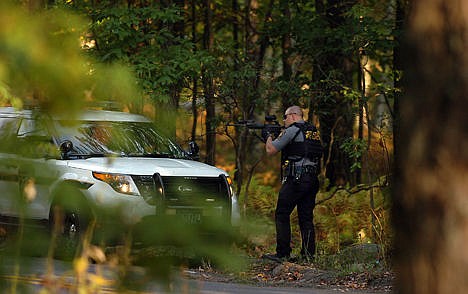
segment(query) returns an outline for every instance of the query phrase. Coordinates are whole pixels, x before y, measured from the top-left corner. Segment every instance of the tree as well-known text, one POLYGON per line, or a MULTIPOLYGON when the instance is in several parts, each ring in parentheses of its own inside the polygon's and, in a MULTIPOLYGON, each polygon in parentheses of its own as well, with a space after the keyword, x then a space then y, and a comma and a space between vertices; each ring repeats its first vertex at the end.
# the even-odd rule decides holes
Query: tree
POLYGON ((465 248, 468 241, 467 185, 468 171, 468 117, 465 112, 468 101, 468 34, 468 2, 461 0, 414 0, 406 24, 406 37, 404 62, 406 70, 404 76, 406 90, 401 100, 401 136, 398 142, 399 152, 396 163, 398 172, 394 192, 394 221, 396 229, 396 251, 397 293, 464 293, 468 288, 468 253, 465 248))
MULTIPOLYGON (((206 163, 211 164, 215 164, 216 131, 215 105, 214 96, 214 78, 211 71, 207 70, 206 66, 203 67, 202 76, 204 93, 206 116, 206 124, 205 122, 206 130, 206 163)), ((212 17, 213 9, 211 0, 203 0, 203 22, 204 26, 203 39, 203 49, 208 52, 212 50, 214 38, 212 17)))
MULTIPOLYGON (((133 69, 146 98, 127 106, 133 111, 141 112, 147 101, 152 101, 156 120, 171 137, 175 137, 175 119, 180 104, 191 105, 193 117, 191 136, 205 139, 206 162, 216 165, 220 134, 227 134, 232 140, 236 155, 236 166, 239 192, 260 155, 257 151, 253 157, 245 151, 252 148, 253 143, 246 130, 230 135, 223 128, 223 122, 241 119, 258 119, 265 115, 281 113, 287 105, 296 104, 310 108, 309 119, 319 124, 326 151, 325 172, 332 185, 360 183, 360 171, 365 165, 363 152, 355 147, 371 142, 373 128, 369 113, 372 109, 372 97, 385 94, 392 85, 384 85, 393 70, 391 65, 393 16, 392 0, 350 1, 275 1, 271 0, 239 1, 192 1, 190 8, 181 1, 109 1, 60 0, 63 6, 75 8, 91 18, 86 40, 91 44, 87 51, 101 62, 121 61, 133 69), (354 123, 359 114, 359 138, 353 143, 354 123), (205 124, 197 126, 197 116, 205 110, 205 124), (361 59, 372 60, 373 68, 362 66, 361 59), (373 83, 363 83, 369 74, 373 83), (368 126, 367 141, 364 135, 366 122, 368 126)), ((388 106, 392 102, 389 94, 386 98, 388 106)), ((260 152, 262 147, 255 146, 260 152)))
POLYGON ((84 19, 75 15, 71 15, 60 9, 52 10, 41 10, 38 6, 34 6, 34 11, 30 10, 35 1, 28 2, 26 6, 14 5, 9 1, 1 2, 0 11, 0 103, 12 105, 21 108, 25 106, 40 107, 44 112, 59 113, 71 116, 86 104, 88 99, 93 99, 97 102, 104 100, 111 100, 130 103, 140 95, 135 86, 135 81, 128 68, 115 63, 103 66, 92 59, 83 57, 80 47, 80 34, 85 27, 84 19), (24 8, 28 8, 29 13, 24 8))
POLYGON ((56 5, 75 10, 90 18, 89 28, 84 36, 89 45, 86 51, 100 62, 107 63, 118 61, 127 65, 134 73, 137 79, 138 86, 144 91, 145 97, 126 106, 136 112, 142 112, 144 104, 149 101, 153 103, 155 120, 161 127, 162 132, 175 139, 176 123, 175 119, 182 89, 189 87, 190 77, 200 72, 200 59, 198 54, 193 52, 193 44, 185 36, 185 20, 181 1, 154 1, 150 3, 146 1, 128 1, 124 0, 114 1, 107 0, 97 1, 86 1, 82 0, 70 1, 58 0, 56 5))

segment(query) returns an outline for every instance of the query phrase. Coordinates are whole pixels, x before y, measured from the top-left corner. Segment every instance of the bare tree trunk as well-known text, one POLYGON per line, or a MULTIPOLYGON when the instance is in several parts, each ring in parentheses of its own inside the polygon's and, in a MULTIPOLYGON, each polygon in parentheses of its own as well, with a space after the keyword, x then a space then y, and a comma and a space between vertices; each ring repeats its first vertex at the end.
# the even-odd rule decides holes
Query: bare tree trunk
MULTIPOLYGON (((344 139, 352 137, 353 133, 353 124, 354 118, 351 104, 340 93, 341 87, 336 83, 330 83, 322 82, 328 80, 330 75, 333 74, 335 80, 339 80, 341 85, 352 87, 351 72, 353 70, 350 66, 346 55, 341 52, 333 52, 322 56, 315 60, 313 71, 313 80, 317 85, 317 93, 318 99, 316 107, 321 110, 320 119, 320 125, 321 137, 326 148, 324 158, 330 158, 325 167, 326 172, 326 176, 330 181, 330 186, 337 185, 343 185, 347 183, 354 184, 354 178, 350 171, 351 163, 347 155, 340 147, 344 139), (335 145, 332 145, 332 137, 334 135, 335 145)), ((332 30, 339 26, 344 25, 344 17, 356 1, 350 1, 330 0, 326 1, 320 0, 315 0, 317 12, 332 30)))
MULTIPOLYGON (((181 87, 179 82, 175 82, 169 86, 169 94, 170 98, 167 103, 156 103, 155 107, 156 117, 157 123, 161 126, 161 131, 167 136, 175 140, 176 138, 176 123, 177 111, 179 104, 181 87)), ((171 29, 173 34, 181 38, 185 35, 185 22, 183 19, 178 21, 173 24, 171 29)), ((168 6, 174 5, 180 9, 180 11, 184 11, 185 7, 184 0, 173 0, 169 1, 162 1, 163 7, 168 6)), ((166 50, 170 50, 171 45, 176 45, 176 42, 166 43, 166 50)), ((144 3, 139 3, 139 5, 144 5, 144 3)))
MULTIPOLYGON (((192 103, 191 107, 192 113, 193 118, 192 123, 191 140, 196 141, 196 134, 198 115, 197 101, 198 93, 198 75, 194 74, 192 78, 193 87, 192 94, 192 103)), ((197 39, 196 28, 197 22, 196 5, 196 1, 191 1, 191 12, 192 24, 191 28, 192 34, 192 41, 193 51, 196 52, 197 50, 197 39)))
MULTIPOLYGON (((259 20, 258 12, 259 2, 256 0, 250 0, 245 3, 244 19, 245 49, 247 58, 246 63, 254 63, 256 75, 248 81, 247 87, 251 87, 251 91, 245 91, 248 93, 242 98, 241 107, 242 117, 245 119, 254 119, 254 115, 257 105, 256 99, 262 96, 259 89, 262 72, 264 68, 264 62, 265 54, 269 41, 269 36, 265 35, 259 34, 259 27, 264 27, 271 17, 273 8, 274 0, 270 0, 267 5, 265 14, 263 20, 259 20)), ((238 184, 238 190, 241 191, 241 184, 246 182, 249 183, 252 176, 252 171, 254 167, 248 167, 246 163, 252 156, 252 152, 248 151, 252 146, 252 142, 248 135, 248 131, 244 128, 239 135, 238 168, 237 176, 238 184)), ((248 204, 249 198, 246 190, 242 200, 244 209, 248 204)))
MULTIPOLYGON (((174 117, 173 118, 177 116, 177 110, 179 106, 180 99, 180 95, 182 82, 179 82, 173 85, 172 84, 171 97, 173 109, 172 109, 174 117)), ((181 39, 185 38, 185 18, 181 18, 181 19, 173 24, 172 28, 174 35, 181 39)), ((182 15, 187 15, 184 12, 186 8, 185 4, 185 0, 173 0, 173 5, 179 9, 182 15)), ((174 125, 174 139, 175 137, 175 123, 174 125)))
MULTIPOLYGON (((243 173, 245 158, 245 149, 244 147, 247 136, 247 131, 244 127, 240 131, 236 130, 236 135, 235 135, 237 144, 234 144, 236 156, 235 170, 234 179, 236 183, 236 195, 240 195, 243 184, 244 172, 243 173)), ((232 31, 234 47, 234 66, 233 70, 237 72, 240 67, 238 50, 240 49, 239 30, 239 25, 240 9, 239 5, 238 0, 232 0, 232 31)), ((233 87, 233 96, 235 97, 236 101, 242 99, 240 92, 241 92, 240 87, 233 87)))
MULTIPOLYGON (((215 112, 214 90, 213 87, 214 87, 212 78, 209 74, 210 71, 205 68, 202 76, 204 92, 206 115, 206 119, 205 123, 206 129, 206 157, 205 162, 209 164, 215 164, 216 137, 215 112)), ((210 51, 213 43, 211 0, 203 0, 204 16, 204 23, 203 46, 205 50, 210 51)))
MULTIPOLYGON (((399 75, 395 74, 394 79, 394 88, 393 123, 393 135, 394 157, 394 161, 398 160, 400 152, 399 153, 400 143, 400 135, 401 131, 400 122, 401 118, 400 111, 400 103, 402 95, 402 83, 401 79, 399 75)), ((401 32, 403 31, 404 22, 407 16, 408 6, 405 0, 397 0, 396 2, 397 6, 396 7, 395 30, 401 32)), ((394 72, 401 72, 403 69, 402 53, 401 43, 403 42, 401 34, 396 37, 393 58, 393 62, 394 72)), ((393 163, 393 174, 396 175, 401 174, 400 167, 393 163)))
MULTIPOLYGON (((358 99, 358 139, 363 141, 364 135, 364 106, 366 94, 366 82, 365 71, 362 59, 363 59, 361 54, 358 54, 358 73, 359 85, 358 87, 361 91, 361 95, 358 99)), ((362 177, 362 167, 355 170, 356 184, 361 184, 362 180, 361 175, 362 177)), ((363 155, 358 159, 361 167, 363 163, 363 155)), ((368 141, 368 149, 370 146, 371 141, 368 141)), ((368 133, 370 133, 370 129, 368 129, 368 133)), ((367 112, 367 117, 369 115, 367 112)))
MULTIPOLYGON (((292 43, 290 30, 288 28, 282 37, 282 45, 281 43, 282 51, 282 56, 281 54, 282 62, 282 80, 287 83, 290 83, 292 80, 292 71, 291 52, 292 43)), ((298 97, 294 97, 292 94, 287 91, 282 93, 281 102, 283 112, 289 106, 298 104, 298 97)), ((290 1, 286 0, 280 0, 280 9, 284 16, 284 17, 288 19, 287 24, 291 23, 291 12, 289 6, 290 1)))
POLYGON ((465 293, 468 289, 468 252, 466 248, 468 241, 468 117, 467 113, 468 97, 468 0, 414 0, 408 20, 406 49, 402 52, 407 52, 406 60, 405 83, 407 92, 401 102, 401 140, 398 141, 400 150, 396 163, 400 174, 396 175, 396 183, 394 193, 394 221, 396 229, 396 256, 395 263, 398 276, 396 287, 397 293, 429 294, 434 293, 465 293))

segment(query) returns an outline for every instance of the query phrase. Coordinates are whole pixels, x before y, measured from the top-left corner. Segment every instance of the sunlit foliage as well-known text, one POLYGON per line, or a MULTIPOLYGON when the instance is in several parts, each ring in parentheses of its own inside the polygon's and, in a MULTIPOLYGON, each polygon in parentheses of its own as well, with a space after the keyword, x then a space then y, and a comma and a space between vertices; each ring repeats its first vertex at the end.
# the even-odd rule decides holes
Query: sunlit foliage
POLYGON ((138 98, 138 94, 132 74, 124 67, 111 64, 104 66, 84 56, 81 47, 82 35, 85 31, 86 25, 85 19, 58 9, 29 11, 26 6, 13 5, 8 1, 1 1, 0 10, 0 101, 3 105, 8 104, 19 107, 26 106, 34 106, 53 113, 72 113, 79 109, 92 100, 117 101, 123 102, 138 98))

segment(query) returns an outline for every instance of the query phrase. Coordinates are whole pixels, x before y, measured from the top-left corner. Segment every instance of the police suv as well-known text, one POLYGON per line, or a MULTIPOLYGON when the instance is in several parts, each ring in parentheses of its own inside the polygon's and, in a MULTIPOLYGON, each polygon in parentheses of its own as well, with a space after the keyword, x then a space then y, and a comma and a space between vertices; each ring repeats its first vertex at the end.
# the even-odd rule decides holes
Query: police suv
POLYGON ((112 219, 123 224, 134 225, 155 217, 172 215, 181 219, 188 225, 216 219, 235 226, 239 217, 236 197, 231 187, 231 179, 224 170, 193 160, 197 151, 194 147, 190 152, 182 150, 179 146, 159 133, 152 121, 143 116, 130 113, 98 110, 88 110, 80 114, 78 119, 72 120, 61 117, 50 117, 33 110, 16 110, 10 107, 0 108, 0 214, 2 223, 16 222, 20 216, 28 219, 40 221, 59 228, 61 234, 72 236, 83 231, 93 219, 99 219, 101 212, 107 214, 111 210, 112 219))

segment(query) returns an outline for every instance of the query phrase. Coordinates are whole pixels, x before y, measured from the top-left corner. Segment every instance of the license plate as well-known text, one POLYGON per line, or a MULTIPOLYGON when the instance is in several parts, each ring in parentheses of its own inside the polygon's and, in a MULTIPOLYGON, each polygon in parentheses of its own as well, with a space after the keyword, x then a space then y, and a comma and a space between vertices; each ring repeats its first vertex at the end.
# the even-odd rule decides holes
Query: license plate
POLYGON ((191 212, 187 212, 183 211, 185 212, 178 212, 177 215, 181 217, 185 223, 190 224, 197 224, 201 223, 201 213, 191 212))

